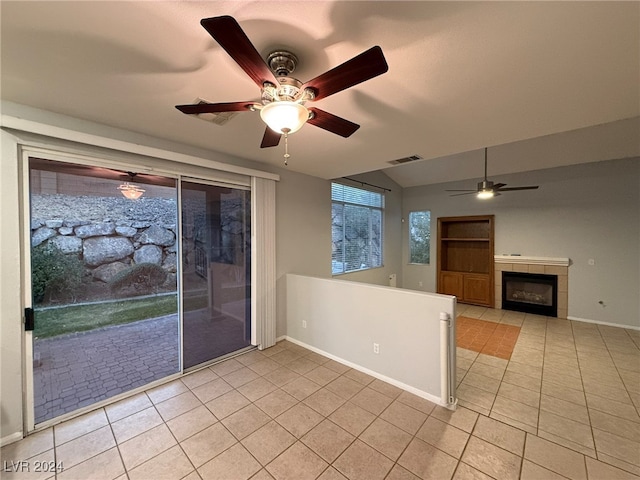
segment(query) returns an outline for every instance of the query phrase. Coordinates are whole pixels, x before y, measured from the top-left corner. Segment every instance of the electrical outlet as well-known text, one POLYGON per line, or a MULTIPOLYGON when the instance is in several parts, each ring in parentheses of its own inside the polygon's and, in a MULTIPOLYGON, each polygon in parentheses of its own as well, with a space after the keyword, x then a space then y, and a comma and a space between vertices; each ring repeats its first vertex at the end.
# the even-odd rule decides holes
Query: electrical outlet
POLYGON ((423 287, 423 282, 421 281, 419 281, 418 284, 419 287, 423 287))
POLYGON ((378 343, 374 343, 373 346, 373 353, 375 354, 379 354, 379 345, 378 343))
POLYGON ((307 322, 308 321, 304 320, 302 322, 302 328, 307 328, 307 322))

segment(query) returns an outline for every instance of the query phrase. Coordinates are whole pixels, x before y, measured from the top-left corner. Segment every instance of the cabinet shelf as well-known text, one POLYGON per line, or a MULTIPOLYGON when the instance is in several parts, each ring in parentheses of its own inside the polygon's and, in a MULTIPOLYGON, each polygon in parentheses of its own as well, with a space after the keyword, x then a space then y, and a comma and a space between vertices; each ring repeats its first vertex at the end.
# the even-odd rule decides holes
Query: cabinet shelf
POLYGON ((438 293, 453 295, 457 297, 459 302, 494 307, 494 215, 485 215, 483 216, 449 217, 442 217, 438 219, 438 256, 437 271, 438 293))
POLYGON ((456 273, 475 274, 479 274, 481 275, 490 273, 488 271, 470 270, 461 270, 449 269, 447 270, 441 270, 441 273, 456 273))
POLYGON ((449 237, 445 238, 441 238, 441 241, 448 241, 467 242, 490 242, 490 238, 462 238, 449 237))

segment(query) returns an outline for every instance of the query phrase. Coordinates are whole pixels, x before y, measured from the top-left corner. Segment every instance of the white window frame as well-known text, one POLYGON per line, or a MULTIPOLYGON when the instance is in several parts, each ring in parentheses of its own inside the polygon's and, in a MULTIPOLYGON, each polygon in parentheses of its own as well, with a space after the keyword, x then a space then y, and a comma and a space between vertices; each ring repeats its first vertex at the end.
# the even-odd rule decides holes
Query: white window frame
POLYGON ((408 263, 411 265, 431 265, 431 234, 429 234, 429 257, 427 262, 416 261, 413 257, 412 244, 412 218, 413 214, 420 213, 420 214, 429 213, 429 229, 431 233, 431 210, 416 210, 409 212, 408 221, 408 250, 409 256, 408 263))
MULTIPOLYGON (((337 182, 331 182, 332 191, 331 203, 333 215, 333 206, 337 204, 342 205, 343 209, 343 226, 342 231, 343 235, 342 244, 344 250, 345 240, 344 236, 346 229, 344 223, 344 206, 355 206, 380 212, 380 245, 379 264, 366 266, 361 268, 356 268, 348 270, 344 269, 346 262, 343 257, 341 262, 337 262, 343 264, 343 270, 337 271, 333 268, 336 262, 332 251, 332 275, 335 276, 377 268, 382 268, 384 265, 384 217, 385 197, 384 193, 377 192, 359 187, 355 187, 337 182), (351 189, 360 190, 375 195, 379 195, 380 199, 380 206, 369 205, 365 203, 359 203, 342 200, 334 200, 333 193, 333 189, 334 185, 340 186, 351 189)), ((367 256, 370 260, 374 256, 372 252, 373 246, 370 241, 368 247, 370 251, 367 256)), ((369 217, 369 232, 372 231, 371 217, 369 217)), ((333 240, 333 223, 332 225, 332 242, 333 240)))

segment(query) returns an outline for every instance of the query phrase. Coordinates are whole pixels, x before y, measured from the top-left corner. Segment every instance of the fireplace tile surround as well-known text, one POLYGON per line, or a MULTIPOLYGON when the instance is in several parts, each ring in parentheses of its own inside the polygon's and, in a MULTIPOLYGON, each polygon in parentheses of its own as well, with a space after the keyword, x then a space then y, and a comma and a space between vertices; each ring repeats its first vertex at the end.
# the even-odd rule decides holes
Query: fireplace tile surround
POLYGON ((500 255, 494 255, 495 275, 495 299, 494 308, 498 309, 502 309, 502 271, 510 271, 526 273, 536 273, 552 275, 557 275, 558 279, 558 289, 557 294, 558 310, 557 317, 566 319, 568 314, 568 268, 570 264, 570 259, 566 258, 539 257, 523 256, 500 255))

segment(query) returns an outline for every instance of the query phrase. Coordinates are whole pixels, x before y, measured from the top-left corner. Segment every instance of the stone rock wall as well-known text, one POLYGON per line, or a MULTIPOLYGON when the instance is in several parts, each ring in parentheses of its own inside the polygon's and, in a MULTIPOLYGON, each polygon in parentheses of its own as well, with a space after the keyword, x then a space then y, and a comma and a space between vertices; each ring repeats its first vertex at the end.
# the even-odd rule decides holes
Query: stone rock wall
POLYGON ((107 282, 120 271, 138 263, 153 263, 161 266, 170 274, 169 279, 175 286, 175 274, 177 270, 176 213, 176 199, 156 198, 142 198, 135 201, 113 197, 70 196, 69 195, 32 195, 31 247, 46 244, 54 245, 64 253, 78 255, 83 261, 85 266, 96 281, 107 282))

